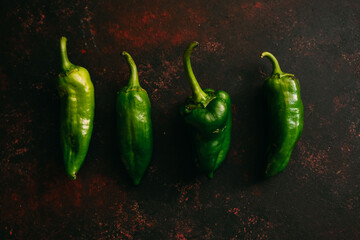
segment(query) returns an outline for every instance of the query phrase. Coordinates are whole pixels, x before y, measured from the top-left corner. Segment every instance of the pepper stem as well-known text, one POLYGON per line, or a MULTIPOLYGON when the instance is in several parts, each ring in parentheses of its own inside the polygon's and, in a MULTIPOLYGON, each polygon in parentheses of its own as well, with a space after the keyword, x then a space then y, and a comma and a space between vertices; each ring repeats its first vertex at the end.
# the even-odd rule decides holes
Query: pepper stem
POLYGON ((67 44, 67 38, 63 36, 62 35, 60 42, 60 50, 61 54, 62 70, 65 72, 70 70, 70 69, 73 65, 69 60, 67 54, 67 47, 66 42, 67 44))
POLYGON ((201 88, 196 79, 193 72, 190 61, 190 57, 193 49, 198 46, 199 43, 195 41, 192 41, 184 53, 183 60, 185 71, 189 81, 191 88, 193 92, 193 98, 195 102, 202 102, 206 101, 207 95, 201 88))
POLYGON ((122 54, 126 59, 129 66, 131 72, 130 73, 130 77, 128 86, 131 87, 140 87, 139 81, 138 78, 138 74, 136 65, 134 61, 130 55, 130 54, 125 51, 123 51, 122 54))
POLYGON ((273 65, 273 73, 271 74, 283 74, 282 70, 281 70, 278 62, 274 55, 270 54, 272 53, 267 52, 263 52, 261 56, 261 58, 265 57, 269 58, 273 65))

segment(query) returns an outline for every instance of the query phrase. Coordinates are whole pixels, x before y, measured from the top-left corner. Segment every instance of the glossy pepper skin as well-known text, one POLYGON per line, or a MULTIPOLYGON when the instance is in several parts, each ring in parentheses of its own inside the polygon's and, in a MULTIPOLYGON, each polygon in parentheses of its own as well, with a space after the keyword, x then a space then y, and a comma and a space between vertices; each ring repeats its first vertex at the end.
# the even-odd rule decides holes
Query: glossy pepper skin
POLYGON ((199 44, 196 42, 192 42, 185 51, 183 60, 185 71, 192 89, 193 95, 186 100, 184 104, 180 108, 180 115, 184 118, 185 122, 188 126, 193 148, 195 153, 196 161, 200 170, 206 174, 209 178, 213 178, 214 172, 224 160, 229 149, 231 138, 232 117, 231 106, 231 101, 229 95, 223 91, 215 91, 211 89, 201 89, 193 73, 190 62, 190 57, 192 50, 199 44))
POLYGON ((87 154, 92 133, 94 116, 94 88, 88 72, 85 68, 73 64, 68 60, 66 45, 67 39, 63 36, 60 41, 62 68, 62 73, 59 74, 58 83, 58 89, 61 103, 60 124, 60 129, 61 143, 66 170, 69 176, 74 180, 76 179, 76 175, 80 168, 87 154))
POLYGON ((267 106, 269 126, 268 131, 268 140, 266 153, 267 167, 266 165, 265 176, 268 177, 273 176, 284 170, 288 163, 294 147, 301 135, 303 130, 303 106, 300 94, 300 85, 298 79, 292 74, 285 73, 281 71, 279 64, 275 57, 270 52, 265 52, 260 56, 269 58, 273 65, 273 72, 271 76, 267 78, 264 84, 264 88, 267 106))
POLYGON ((120 157, 128 173, 132 179, 134 184, 138 185, 148 166, 151 160, 153 148, 153 140, 151 116, 151 107, 150 100, 147 93, 139 84, 137 68, 132 58, 126 51, 122 53, 126 58, 131 72, 129 82, 127 86, 121 89, 118 93, 116 105, 117 121, 118 144, 120 151, 120 157))

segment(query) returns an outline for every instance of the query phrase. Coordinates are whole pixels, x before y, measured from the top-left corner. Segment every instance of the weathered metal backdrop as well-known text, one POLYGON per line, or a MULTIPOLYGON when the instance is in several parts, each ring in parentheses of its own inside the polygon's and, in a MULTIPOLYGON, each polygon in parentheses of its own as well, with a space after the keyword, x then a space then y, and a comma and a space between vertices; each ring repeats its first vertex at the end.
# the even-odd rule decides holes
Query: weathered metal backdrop
POLYGON ((43 1, 2 1, 0 5, 0 148, 0 239, 360 239, 360 208, 359 203, 360 159, 360 2, 347 0, 322 1, 316 0, 238 1, 232 0, 150 1, 43 1), (189 147, 182 122, 178 114, 178 107, 191 92, 183 71, 182 54, 189 41, 198 40, 201 44, 193 53, 192 62, 195 73, 201 86, 228 91, 233 101, 233 131, 232 144, 227 158, 212 180, 198 174, 189 153, 189 147), (303 136, 295 148, 287 170, 275 177, 264 181, 259 178, 264 149, 265 119, 261 86, 271 71, 270 61, 259 58, 262 51, 270 51, 277 57, 283 70, 295 74, 300 80, 305 113, 303 136), (96 112, 94 130, 89 152, 75 182, 66 177, 59 145, 59 100, 56 89, 57 75, 60 71, 59 40, 62 35, 68 38, 69 57, 72 62, 89 70, 95 87, 96 99, 96 112), (138 66, 140 82, 151 98, 154 135, 154 153, 151 165, 139 186, 134 188, 117 156, 115 129, 115 104, 116 92, 127 83, 129 74, 127 65, 121 54, 124 49, 131 54, 138 66))

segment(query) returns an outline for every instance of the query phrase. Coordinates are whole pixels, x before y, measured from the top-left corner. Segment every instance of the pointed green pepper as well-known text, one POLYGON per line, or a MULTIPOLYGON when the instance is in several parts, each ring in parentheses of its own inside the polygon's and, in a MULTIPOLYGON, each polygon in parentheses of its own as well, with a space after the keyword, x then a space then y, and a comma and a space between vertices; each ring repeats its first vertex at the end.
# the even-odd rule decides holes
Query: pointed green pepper
POLYGON ((153 141, 151 117, 151 107, 150 100, 146 91, 140 86, 138 78, 137 68, 132 58, 125 50, 121 55, 124 55, 131 71, 128 85, 121 89, 118 93, 116 105, 117 121, 118 144, 120 151, 120 157, 128 173, 132 179, 134 184, 138 185, 148 166, 151 160, 153 148, 153 141))
POLYGON ((192 70, 190 60, 190 56, 194 48, 198 46, 198 42, 192 42, 185 51, 183 59, 185 71, 187 75, 193 94, 192 96, 188 98, 180 108, 180 113, 189 128, 190 136, 196 159, 199 169, 206 174, 209 178, 213 178, 214 171, 218 168, 225 158, 229 149, 231 137, 232 117, 231 101, 229 95, 223 91, 215 91, 211 89, 206 89, 202 90, 195 77, 192 70))
POLYGON ((58 81, 58 89, 61 103, 60 122, 60 129, 61 143, 66 170, 69 176, 74 180, 87 154, 93 128, 94 112, 94 88, 88 72, 85 68, 73 64, 68 60, 66 45, 67 39, 63 36, 60 41, 62 69, 62 73, 59 74, 58 81))
POLYGON ((269 58, 273 65, 273 72, 271 76, 267 78, 264 84, 264 88, 267 106, 268 117, 269 123, 266 156, 267 164, 265 174, 268 177, 273 176, 284 170, 288 163, 292 152, 295 145, 298 141, 303 131, 303 104, 300 95, 300 85, 298 79, 292 74, 285 73, 281 71, 278 61, 270 52, 265 52, 260 56, 269 58))

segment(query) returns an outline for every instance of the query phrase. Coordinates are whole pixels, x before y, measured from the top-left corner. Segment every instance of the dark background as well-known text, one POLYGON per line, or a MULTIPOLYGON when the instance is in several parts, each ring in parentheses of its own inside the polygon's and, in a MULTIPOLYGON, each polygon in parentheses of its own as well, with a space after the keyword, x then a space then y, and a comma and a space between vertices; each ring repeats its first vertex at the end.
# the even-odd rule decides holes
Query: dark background
POLYGON ((0 239, 360 239, 360 208, 359 203, 360 155, 360 1, 327 1, 314 0, 238 1, 193 0, 189 1, 44 1, 0 1, 0 151, 0 239), (178 114, 178 107, 191 93, 182 65, 182 54, 187 45, 194 40, 201 42, 191 55, 194 71, 201 86, 228 91, 233 101, 233 129, 232 144, 227 158, 211 180, 198 173, 189 154, 189 147, 183 124, 178 114), (270 62, 259 57, 262 51, 270 51, 277 57, 283 70, 295 74, 300 81, 305 114, 303 136, 294 149, 288 168, 276 177, 263 181, 260 177, 261 164, 263 160, 265 123, 262 83, 272 70, 270 62), (62 35, 68 37, 68 53, 71 61, 88 69, 95 87, 96 101, 95 124, 89 152, 76 181, 71 181, 65 173, 59 142, 59 99, 56 88, 57 75, 60 71, 59 40, 62 35), (124 49, 131 54, 138 66, 140 83, 148 92, 151 100, 154 137, 154 152, 151 164, 138 188, 132 185, 118 157, 115 130, 115 106, 116 92, 128 82, 129 72, 127 64, 121 54, 124 49))

